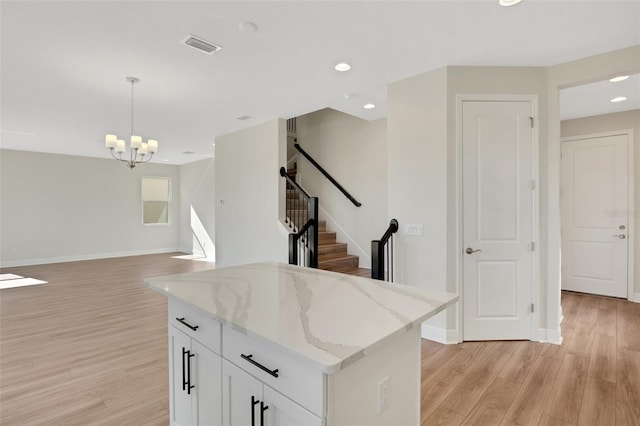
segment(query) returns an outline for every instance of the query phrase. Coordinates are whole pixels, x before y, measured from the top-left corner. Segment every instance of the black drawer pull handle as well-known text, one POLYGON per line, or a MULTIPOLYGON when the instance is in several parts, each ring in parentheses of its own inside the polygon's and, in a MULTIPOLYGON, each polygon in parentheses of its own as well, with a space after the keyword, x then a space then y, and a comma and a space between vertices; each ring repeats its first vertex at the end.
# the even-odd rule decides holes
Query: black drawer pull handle
POLYGON ((194 331, 196 331, 197 330, 199 326, 197 325, 194 326, 185 321, 184 317, 176 317, 176 320, 189 328, 194 331))
POLYGON ((247 355, 243 354, 241 354, 241 358, 242 358, 271 375, 277 378, 279 369, 271 370, 252 359, 252 354, 247 355))

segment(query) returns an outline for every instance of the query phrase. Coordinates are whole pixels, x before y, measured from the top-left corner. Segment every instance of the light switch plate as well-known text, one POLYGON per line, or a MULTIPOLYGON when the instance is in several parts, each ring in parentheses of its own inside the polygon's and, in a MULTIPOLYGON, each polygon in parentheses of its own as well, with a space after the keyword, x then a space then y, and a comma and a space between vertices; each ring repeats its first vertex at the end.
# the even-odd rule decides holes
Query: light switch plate
POLYGON ((405 235, 420 236, 424 235, 423 234, 423 225, 421 224, 408 224, 406 225, 405 226, 405 235))

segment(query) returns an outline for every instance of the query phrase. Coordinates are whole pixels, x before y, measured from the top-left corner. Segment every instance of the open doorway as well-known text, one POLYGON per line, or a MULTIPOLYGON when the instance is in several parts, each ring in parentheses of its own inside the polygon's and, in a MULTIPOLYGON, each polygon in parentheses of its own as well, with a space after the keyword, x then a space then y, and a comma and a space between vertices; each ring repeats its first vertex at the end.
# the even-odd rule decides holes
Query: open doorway
POLYGON ((635 171, 637 161, 634 154, 634 139, 640 132, 640 73, 622 78, 614 78, 560 90, 561 146, 560 175, 561 180, 562 280, 561 289, 634 300, 635 242, 638 216, 634 204, 635 171), (627 98, 616 103, 611 100, 627 98))

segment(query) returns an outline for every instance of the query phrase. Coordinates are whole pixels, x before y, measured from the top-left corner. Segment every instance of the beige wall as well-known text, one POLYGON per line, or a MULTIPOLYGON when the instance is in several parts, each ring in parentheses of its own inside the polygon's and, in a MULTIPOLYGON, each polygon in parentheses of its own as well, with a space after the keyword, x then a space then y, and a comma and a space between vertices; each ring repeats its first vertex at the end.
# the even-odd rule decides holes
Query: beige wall
POLYGON ((215 195, 216 199, 215 226, 216 265, 220 267, 260 261, 276 261, 287 262, 288 244, 286 231, 279 221, 284 200, 284 181, 277 170, 286 163, 286 120, 276 119, 230 134, 216 138, 215 177, 215 195))
MULTIPOLYGON (((447 130, 447 68, 442 68, 390 84, 388 88, 388 115, 387 122, 388 216, 398 218, 400 229, 396 236, 395 248, 396 274, 398 282, 434 290, 445 291, 451 287, 447 273, 448 251, 448 195, 447 178, 449 172, 447 130), (408 236, 403 233, 407 224, 423 225, 423 236, 408 236)), ((455 324, 448 326, 442 313, 428 323, 439 329, 455 328, 455 324)))
MULTIPOLYGON (((389 114, 388 119, 388 169, 389 179, 388 212, 400 220, 402 232, 404 224, 423 224, 424 235, 420 237, 400 235, 398 247, 398 270, 402 283, 459 293, 461 283, 459 275, 460 268, 458 214, 459 209, 458 192, 457 102, 458 95, 473 94, 489 94, 532 95, 537 96, 541 116, 545 115, 546 95, 545 69, 532 67, 456 67, 439 69, 391 84, 388 91, 389 114)), ((426 326, 441 330, 448 341, 458 333, 458 313, 457 306, 430 321, 426 326)), ((546 149, 545 140, 541 136, 539 143, 541 153, 546 149)), ((541 314, 539 327, 546 328, 546 318, 541 314)), ((540 293, 544 294, 546 289, 544 281, 540 285, 540 293)), ((539 192, 544 193, 546 187, 542 186, 539 192)), ((541 209, 540 216, 546 212, 541 209)))
POLYGON ((541 157, 541 162, 546 163, 547 197, 546 201, 547 207, 547 279, 549 291, 547 295, 547 319, 550 324, 560 324, 561 317, 560 294, 561 243, 560 238, 560 147, 561 130, 559 107, 559 89, 577 86, 582 84, 600 81, 622 74, 632 74, 640 72, 640 46, 633 46, 628 48, 552 66, 547 69, 547 137, 548 145, 546 155, 541 157))
POLYGON ((205 256, 211 260, 215 260, 215 159, 207 159, 179 166, 180 184, 180 246, 183 251, 205 256))
POLYGON ((330 109, 325 109, 296 118, 298 143, 307 152, 357 200, 361 203, 361 207, 356 207, 307 160, 300 154, 297 159, 300 183, 310 195, 319 197, 321 212, 321 219, 328 219, 328 228, 337 232, 338 241, 349 243, 349 253, 360 256, 360 267, 371 268, 370 248, 371 240, 380 238, 388 226, 387 207, 387 163, 386 140, 386 119, 368 121, 330 109), (334 220, 339 226, 332 223, 334 220))
POLYGON ((3 266, 33 264, 170 251, 178 250, 179 228, 179 179, 178 166, 147 164, 137 167, 131 171, 121 163, 112 160, 8 150, 0 150, 0 260, 3 266), (172 186, 171 225, 142 226, 141 191, 141 180, 142 176, 162 176, 171 178, 172 186))
MULTIPOLYGON (((640 110, 629 111, 570 120, 566 120, 561 123, 561 137, 567 137, 623 130, 633 130, 634 158, 634 197, 636 204, 635 211, 638 211, 637 204, 640 200, 640 146, 638 139, 640 136, 640 110)), ((640 270, 640 239, 636 237, 640 228, 640 215, 637 214, 633 217, 635 221, 635 251, 634 270, 637 274, 640 270)), ((640 294, 640 280, 636 279, 635 286, 635 292, 640 294)))

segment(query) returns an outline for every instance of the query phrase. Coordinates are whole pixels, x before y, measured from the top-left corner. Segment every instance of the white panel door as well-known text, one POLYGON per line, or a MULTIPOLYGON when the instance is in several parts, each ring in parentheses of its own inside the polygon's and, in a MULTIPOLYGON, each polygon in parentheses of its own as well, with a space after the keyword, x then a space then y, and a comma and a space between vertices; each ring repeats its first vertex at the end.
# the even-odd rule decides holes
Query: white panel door
POLYGON ((628 135, 615 135, 562 142, 562 289, 618 297, 627 298, 628 204, 628 135))
POLYGON ((322 426, 322 421, 320 418, 284 396, 267 386, 264 386, 264 402, 268 408, 265 412, 265 424, 260 426, 322 426))
POLYGON ((169 344, 169 352, 170 356, 169 361, 170 385, 170 412, 171 418, 169 423, 173 426, 185 426, 193 424, 193 412, 191 395, 187 393, 185 385, 187 378, 186 362, 188 362, 186 351, 191 350, 191 338, 173 326, 168 326, 169 344))
POLYGON ((462 107, 462 131, 463 251, 463 340, 488 340, 531 339, 532 231, 532 159, 533 137, 532 103, 527 101, 464 101, 462 107))
POLYGON ((222 364, 223 388, 222 392, 223 400, 223 424, 226 426, 253 426, 261 425, 260 420, 261 411, 265 406, 262 396, 263 392, 263 384, 259 381, 231 363, 223 359, 222 364))
POLYGON ((218 426, 222 425, 222 406, 221 357, 203 345, 192 339, 192 351, 194 355, 192 362, 192 370, 191 374, 195 381, 192 391, 192 396, 196 405, 194 412, 198 419, 193 423, 202 426, 218 426))

